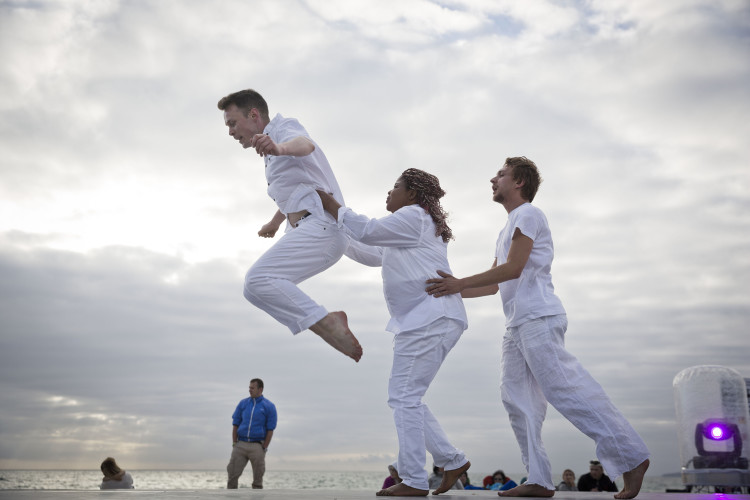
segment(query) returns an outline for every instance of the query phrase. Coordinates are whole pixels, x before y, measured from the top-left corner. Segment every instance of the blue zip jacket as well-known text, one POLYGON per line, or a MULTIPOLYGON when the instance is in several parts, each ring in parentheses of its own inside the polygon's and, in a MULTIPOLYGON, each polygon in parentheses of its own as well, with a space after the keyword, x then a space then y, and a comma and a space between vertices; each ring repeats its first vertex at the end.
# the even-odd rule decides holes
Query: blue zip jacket
POLYGON ((242 441, 264 441, 267 431, 275 430, 277 423, 277 414, 275 405, 263 396, 256 398, 249 397, 240 401, 232 417, 234 425, 238 426, 238 438, 242 441))

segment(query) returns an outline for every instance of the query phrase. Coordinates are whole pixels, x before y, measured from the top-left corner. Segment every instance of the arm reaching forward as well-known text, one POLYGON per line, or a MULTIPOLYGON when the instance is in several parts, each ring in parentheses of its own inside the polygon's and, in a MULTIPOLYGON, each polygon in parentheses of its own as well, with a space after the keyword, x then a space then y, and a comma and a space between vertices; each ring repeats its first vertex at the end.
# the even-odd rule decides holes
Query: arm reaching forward
POLYGON ((533 246, 533 240, 525 235, 517 228, 514 234, 506 262, 498 266, 496 258, 490 270, 465 278, 459 279, 438 270, 441 278, 435 278, 425 281, 428 285, 426 289, 427 293, 436 297, 457 293, 461 293, 462 297, 469 298, 497 293, 497 284, 520 277, 527 262, 533 246))
POLYGON ((333 196, 325 191, 317 190, 318 195, 321 199, 322 205, 325 211, 329 213, 334 219, 338 220, 338 212, 340 207, 341 209, 341 204, 337 202, 333 196))

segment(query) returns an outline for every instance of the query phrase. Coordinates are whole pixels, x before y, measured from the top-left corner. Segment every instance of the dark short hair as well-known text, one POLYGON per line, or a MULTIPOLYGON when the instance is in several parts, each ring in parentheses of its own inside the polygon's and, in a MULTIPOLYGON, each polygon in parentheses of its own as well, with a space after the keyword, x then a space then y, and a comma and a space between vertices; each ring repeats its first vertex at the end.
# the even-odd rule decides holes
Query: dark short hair
POLYGON ((251 379, 250 383, 251 385, 254 381, 256 383, 258 387, 262 390, 264 389, 264 384, 262 380, 258 378, 255 378, 251 379))
POLYGON ((268 120, 269 116, 268 106, 265 100, 259 93, 252 89, 244 89, 230 94, 220 99, 217 105, 218 109, 225 110, 234 104, 246 118, 253 108, 257 109, 263 119, 268 120))
POLYGON ((521 189, 521 196, 530 202, 534 199, 539 187, 543 180, 540 175, 537 167, 534 162, 523 156, 519 157, 507 157, 504 164, 513 170, 512 175, 513 181, 523 181, 524 185, 521 189))

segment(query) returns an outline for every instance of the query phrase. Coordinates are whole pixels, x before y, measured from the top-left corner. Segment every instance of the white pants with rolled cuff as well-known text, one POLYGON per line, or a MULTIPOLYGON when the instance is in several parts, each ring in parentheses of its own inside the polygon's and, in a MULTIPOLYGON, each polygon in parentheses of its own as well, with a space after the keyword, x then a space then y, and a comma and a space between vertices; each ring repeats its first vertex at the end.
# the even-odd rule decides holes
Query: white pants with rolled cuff
POLYGON ((564 336, 568 325, 565 314, 535 319, 507 330, 502 343, 502 374, 501 395, 522 454, 522 459, 528 473, 528 483, 554 490, 550 463, 542 442, 541 433, 548 402, 582 432, 595 441, 597 457, 612 480, 635 468, 649 457, 649 451, 641 438, 611 401, 601 386, 564 346, 564 336))
POLYGON ((298 226, 283 235, 281 239, 263 254, 248 271, 245 278, 244 295, 247 300, 286 326, 295 334, 305 330, 325 317, 328 313, 324 307, 318 304, 300 289, 297 284, 329 268, 341 258, 348 245, 348 238, 330 216, 321 217, 310 215, 299 221, 298 226))
POLYGON ((392 410, 399 443, 399 449, 397 470, 406 485, 419 489, 428 490, 428 475, 425 470, 426 450, 432 455, 435 465, 452 471, 468 463, 464 453, 453 446, 436 419, 422 399, 447 355, 458 341, 464 329, 461 323, 452 319, 442 318, 421 329, 401 332, 395 336, 393 364, 388 388, 389 396, 388 403, 392 410))

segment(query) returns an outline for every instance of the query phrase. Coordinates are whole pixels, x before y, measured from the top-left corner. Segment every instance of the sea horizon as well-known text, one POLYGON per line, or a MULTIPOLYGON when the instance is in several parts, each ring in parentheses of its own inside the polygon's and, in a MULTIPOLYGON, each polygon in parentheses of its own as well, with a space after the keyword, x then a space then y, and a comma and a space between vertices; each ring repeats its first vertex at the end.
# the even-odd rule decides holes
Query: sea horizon
MULTIPOLYGON (((387 471, 318 471, 280 470, 266 470, 264 481, 264 489, 320 489, 343 490, 378 490, 387 476, 387 471)), ((103 476, 98 469, 0 469, 0 489, 98 490, 103 476)), ((226 469, 185 469, 181 468, 161 469, 133 469, 127 469, 133 475, 135 490, 226 489, 226 469)), ((683 489, 680 473, 669 474, 645 476, 642 490, 652 492, 664 492, 668 489, 683 489)), ((492 471, 469 472, 469 478, 472 484, 481 485, 485 476, 491 475, 492 471)), ((239 483, 240 488, 251 488, 252 474, 248 466, 239 483)), ((508 472, 507 475, 518 483, 526 474, 508 472)), ((622 482, 620 477, 616 482, 621 488, 622 482)))

